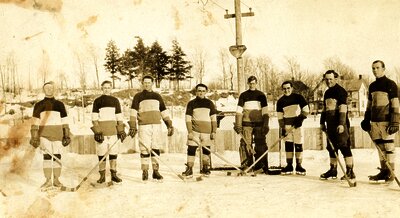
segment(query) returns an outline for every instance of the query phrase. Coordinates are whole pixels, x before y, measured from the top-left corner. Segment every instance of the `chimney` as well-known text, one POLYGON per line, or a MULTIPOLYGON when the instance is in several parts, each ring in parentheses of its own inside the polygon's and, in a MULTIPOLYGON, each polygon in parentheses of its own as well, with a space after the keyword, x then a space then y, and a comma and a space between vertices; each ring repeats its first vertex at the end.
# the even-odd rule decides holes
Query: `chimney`
POLYGON ((360 73, 359 78, 359 80, 362 80, 362 75, 360 73))

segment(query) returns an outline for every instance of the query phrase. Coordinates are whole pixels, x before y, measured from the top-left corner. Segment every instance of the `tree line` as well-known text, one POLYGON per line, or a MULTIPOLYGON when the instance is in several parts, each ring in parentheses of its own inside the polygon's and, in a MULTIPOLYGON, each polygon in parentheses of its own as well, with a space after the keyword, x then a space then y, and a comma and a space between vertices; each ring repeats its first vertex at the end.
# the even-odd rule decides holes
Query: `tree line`
POLYGON ((115 85, 115 80, 125 78, 125 80, 128 84, 129 88, 133 88, 133 79, 147 75, 151 75, 155 80, 156 87, 160 87, 161 81, 166 80, 176 82, 176 87, 179 91, 179 81, 185 80, 191 78, 190 71, 192 66, 188 60, 186 60, 186 55, 176 39, 172 41, 172 48, 170 54, 162 48, 162 46, 156 41, 151 44, 151 46, 146 46, 141 37, 136 36, 137 42, 133 48, 128 48, 122 54, 113 40, 109 41, 106 47, 105 61, 104 66, 106 71, 110 73, 114 89, 115 85))

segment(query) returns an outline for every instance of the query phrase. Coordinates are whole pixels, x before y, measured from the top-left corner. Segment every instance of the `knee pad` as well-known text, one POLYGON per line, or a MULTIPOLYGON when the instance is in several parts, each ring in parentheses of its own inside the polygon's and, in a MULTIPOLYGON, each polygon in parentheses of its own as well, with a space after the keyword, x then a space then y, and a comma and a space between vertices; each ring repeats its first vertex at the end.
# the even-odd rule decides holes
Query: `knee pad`
POLYGON ((197 148, 197 146, 191 146, 189 145, 187 149, 187 152, 188 156, 195 156, 197 148))
POLYGON ((141 152, 140 157, 143 158, 149 158, 150 156, 150 154, 142 154, 141 152))
POLYGON ((336 158, 335 151, 331 149, 329 151, 328 149, 329 155, 329 157, 332 158, 336 158))
POLYGON ((101 161, 101 159, 105 156, 98 156, 98 160, 101 161))
POLYGON ((294 143, 292 142, 286 141, 285 144, 285 152, 293 152, 294 148, 294 143))
POLYGON ((117 159, 117 155, 109 155, 109 160, 113 160, 117 159))
POLYGON ((352 153, 350 147, 344 147, 340 149, 342 153, 345 158, 348 157, 352 157, 352 153))
POLYGON ((257 146, 257 144, 254 148, 255 152, 257 156, 260 156, 268 150, 268 147, 265 145, 261 146, 257 146))
POLYGON ((50 154, 43 154, 43 159, 46 160, 51 160, 52 158, 50 154))
POLYGON ((385 140, 384 145, 384 146, 386 153, 394 153, 395 149, 394 140, 385 140))
POLYGON ((152 149, 153 152, 150 153, 150 156, 156 156, 152 153, 154 152, 157 156, 160 156, 160 150, 158 149, 152 149))
POLYGON ((303 148, 302 144, 295 144, 295 152, 303 152, 303 148))
POLYGON ((210 155, 210 151, 209 152, 210 149, 210 146, 206 146, 209 150, 205 149, 206 148, 202 147, 202 153, 205 155, 210 155))

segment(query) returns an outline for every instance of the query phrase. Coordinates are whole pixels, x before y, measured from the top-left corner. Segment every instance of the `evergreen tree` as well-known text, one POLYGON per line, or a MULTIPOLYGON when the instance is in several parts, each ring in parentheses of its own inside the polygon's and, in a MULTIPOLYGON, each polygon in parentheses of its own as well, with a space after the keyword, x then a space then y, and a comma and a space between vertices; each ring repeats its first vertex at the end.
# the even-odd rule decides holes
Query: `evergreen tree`
POLYGON ((148 47, 144 45, 142 38, 141 38, 137 36, 134 38, 138 38, 137 43, 134 48, 132 53, 132 57, 133 65, 136 70, 136 74, 137 76, 142 75, 148 73, 150 68, 149 66, 148 53, 149 49, 148 47))
POLYGON ((159 89, 161 81, 168 75, 168 64, 169 58, 167 54, 159 44, 156 40, 152 45, 149 50, 148 55, 150 70, 151 75, 155 78, 156 85, 159 89))
POLYGON ((115 79, 119 79, 119 77, 115 75, 118 72, 120 72, 120 57, 119 50, 113 40, 110 40, 107 45, 106 50, 106 54, 104 68, 105 66, 106 71, 110 72, 111 74, 113 88, 115 88, 115 79))
POLYGON ((173 43, 172 48, 172 54, 169 59, 169 70, 168 68, 169 74, 169 79, 177 82, 177 88, 179 91, 179 81, 184 80, 188 78, 190 78, 190 70, 192 67, 192 65, 190 65, 190 62, 185 60, 186 54, 185 54, 176 39, 171 42, 173 43))
POLYGON ((129 87, 130 88, 132 88, 132 80, 136 77, 137 77, 133 60, 133 51, 129 49, 127 49, 124 53, 121 58, 120 65, 120 74, 126 76, 126 81, 128 81, 129 87))

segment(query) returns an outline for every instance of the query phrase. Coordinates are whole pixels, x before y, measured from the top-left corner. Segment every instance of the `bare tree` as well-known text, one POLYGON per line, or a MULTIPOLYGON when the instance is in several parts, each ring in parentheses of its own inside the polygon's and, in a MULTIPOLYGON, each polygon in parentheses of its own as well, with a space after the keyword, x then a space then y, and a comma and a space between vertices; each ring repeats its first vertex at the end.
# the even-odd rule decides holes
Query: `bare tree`
MULTIPOLYGON (((229 55, 226 49, 225 48, 221 48, 219 52, 220 62, 222 70, 222 77, 223 89, 227 89, 228 85, 227 84, 229 80, 228 72, 229 66, 229 55)), ((233 90, 233 88, 231 85, 231 90, 233 90)))
POLYGON ((85 69, 85 63, 84 58, 82 58, 80 54, 76 52, 75 54, 79 69, 79 79, 80 85, 83 91, 84 94, 86 90, 86 74, 87 76, 85 69))
POLYGON ((96 77, 97 84, 96 87, 99 88, 100 88, 99 74, 98 67, 98 53, 99 53, 97 48, 93 46, 91 46, 89 47, 89 51, 91 58, 91 59, 94 65, 96 77))
POLYGON ((194 72, 194 76, 196 79, 196 83, 203 83, 203 79, 205 74, 205 61, 206 51, 205 53, 203 49, 197 49, 196 48, 195 53, 193 56, 193 62, 192 60, 193 65, 192 72, 194 72))
POLYGON ((334 70, 344 79, 353 79, 357 78, 357 73, 349 66, 345 64, 337 57, 331 57, 324 60, 324 65, 327 70, 334 70))
POLYGON ((295 57, 285 57, 287 64, 288 68, 288 72, 290 75, 292 80, 302 81, 304 78, 305 72, 302 72, 300 65, 295 57))
POLYGON ((43 48, 42 53, 42 58, 41 63, 39 67, 38 72, 41 77, 42 81, 42 85, 43 84, 48 81, 47 80, 50 72, 50 61, 48 53, 43 48))

